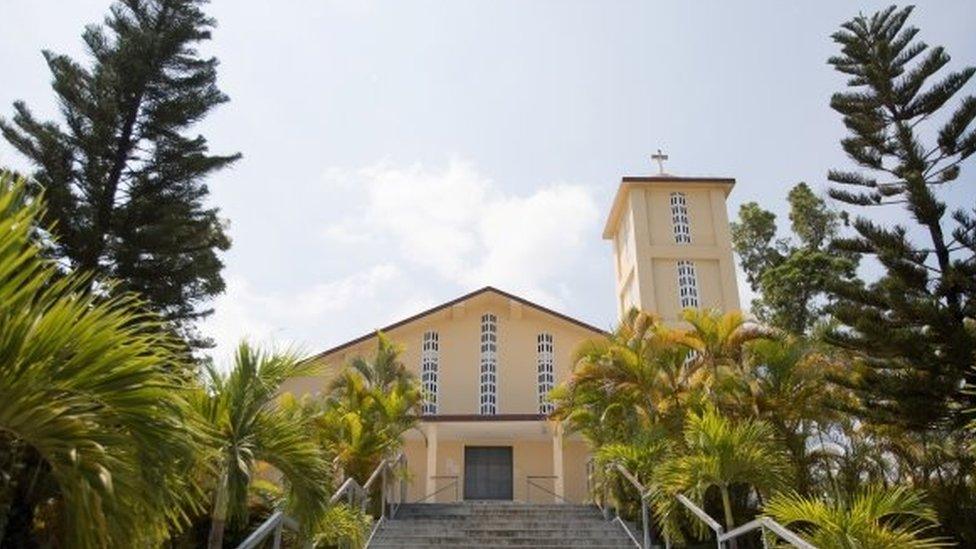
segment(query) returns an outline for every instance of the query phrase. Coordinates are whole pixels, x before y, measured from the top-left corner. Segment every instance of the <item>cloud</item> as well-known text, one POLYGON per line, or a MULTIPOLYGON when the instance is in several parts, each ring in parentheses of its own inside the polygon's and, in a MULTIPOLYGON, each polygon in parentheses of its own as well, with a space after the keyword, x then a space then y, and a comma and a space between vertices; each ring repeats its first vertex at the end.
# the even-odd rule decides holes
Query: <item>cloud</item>
MULTIPOLYGON (((343 213, 320 220, 318 257, 341 258, 342 273, 305 288, 286 279, 275 280, 276 288, 256 288, 244 273, 228 273, 228 290, 215 302, 215 314, 204 324, 204 332, 216 339, 218 363, 226 363, 236 342, 244 336, 257 343, 299 345, 309 353, 345 341, 482 286, 495 285, 557 309, 566 307, 561 298, 570 294, 566 285, 591 259, 598 241, 598 208, 586 187, 564 183, 544 184, 525 194, 511 193, 466 162, 454 161, 433 169, 420 164, 393 166, 383 163, 352 170, 332 168, 323 175, 328 195, 309 195, 303 199, 317 209, 343 213)), ((305 249, 295 247, 293 265, 301 265, 305 249)))
POLYGON ((381 297, 386 297, 400 275, 400 270, 393 264, 380 264, 351 275, 318 284, 292 294, 277 291, 263 292, 256 289, 242 275, 228 278, 227 289, 215 302, 215 312, 204 324, 204 332, 214 339, 217 346, 213 354, 221 366, 229 360, 233 349, 243 337, 256 344, 292 348, 305 352, 338 342, 344 324, 363 320, 362 315, 380 314, 381 297))
POLYGON ((325 228, 322 235, 333 242, 350 243, 366 242, 396 253, 401 261, 466 289, 495 285, 558 305, 558 300, 552 291, 575 263, 585 259, 580 249, 583 239, 595 235, 598 212, 594 199, 584 186, 561 183, 547 184, 526 195, 508 194, 494 181, 464 162, 452 161, 445 168, 431 169, 419 164, 403 167, 377 165, 349 174, 364 197, 363 202, 351 215, 325 228))

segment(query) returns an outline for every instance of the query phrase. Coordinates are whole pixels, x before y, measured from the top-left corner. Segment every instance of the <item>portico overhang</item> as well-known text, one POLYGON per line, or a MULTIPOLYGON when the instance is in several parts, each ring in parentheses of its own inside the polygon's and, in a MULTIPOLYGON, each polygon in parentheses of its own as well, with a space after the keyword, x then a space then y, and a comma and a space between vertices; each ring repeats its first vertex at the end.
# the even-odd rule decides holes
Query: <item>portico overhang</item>
POLYGON ((552 440, 558 428, 559 422, 549 419, 545 414, 510 414, 482 415, 473 414, 469 415, 447 415, 425 416, 420 419, 418 428, 405 433, 404 438, 408 440, 416 440, 425 438, 431 427, 436 425, 437 435, 441 440, 497 440, 512 439, 545 441, 552 440))
POLYGON ((551 476, 544 477, 552 481, 552 493, 556 503, 563 501, 564 493, 563 454, 564 436, 561 422, 550 419, 546 414, 506 414, 484 415, 473 414, 469 415, 434 415, 421 417, 418 426, 404 434, 404 440, 420 441, 426 449, 426 468, 425 495, 436 494, 438 490, 437 480, 450 477, 456 482, 463 482, 463 475, 459 475, 459 471, 448 471, 448 477, 444 477, 438 470, 438 448, 443 443, 460 443, 463 447, 480 446, 514 446, 527 443, 536 444, 541 442, 551 444, 551 476))

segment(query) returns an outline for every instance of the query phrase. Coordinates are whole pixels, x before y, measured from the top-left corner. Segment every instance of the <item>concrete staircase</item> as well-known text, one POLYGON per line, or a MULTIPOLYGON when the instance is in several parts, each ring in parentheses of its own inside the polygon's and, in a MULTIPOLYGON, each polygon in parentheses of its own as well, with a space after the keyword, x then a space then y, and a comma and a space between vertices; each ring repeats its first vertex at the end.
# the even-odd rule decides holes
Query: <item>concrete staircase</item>
POLYGON ((401 507, 395 519, 383 523, 369 544, 370 548, 400 548, 455 547, 478 548, 514 547, 529 548, 586 547, 633 549, 636 545, 618 524, 605 521, 596 506, 580 505, 548 505, 507 502, 465 502, 449 504, 406 504, 401 507))

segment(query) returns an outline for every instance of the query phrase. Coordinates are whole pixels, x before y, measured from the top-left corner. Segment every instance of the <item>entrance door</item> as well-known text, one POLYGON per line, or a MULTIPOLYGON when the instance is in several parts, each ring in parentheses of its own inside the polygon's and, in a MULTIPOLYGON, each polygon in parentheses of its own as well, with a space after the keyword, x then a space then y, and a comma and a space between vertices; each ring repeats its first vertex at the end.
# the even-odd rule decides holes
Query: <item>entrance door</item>
POLYGON ((465 446, 464 475, 464 500, 513 500, 513 474, 512 447, 479 447, 465 446))

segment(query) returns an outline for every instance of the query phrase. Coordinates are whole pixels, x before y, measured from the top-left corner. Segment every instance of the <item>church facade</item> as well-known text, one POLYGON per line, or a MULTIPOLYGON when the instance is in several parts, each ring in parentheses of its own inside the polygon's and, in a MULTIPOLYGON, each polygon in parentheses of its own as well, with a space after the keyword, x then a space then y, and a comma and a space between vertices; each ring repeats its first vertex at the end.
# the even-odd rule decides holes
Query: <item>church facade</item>
MULTIPOLYGON (((584 501, 586 494, 586 462, 591 452, 583 438, 564 433, 560 423, 549 420, 548 391, 571 376, 575 348, 587 340, 607 335, 600 328, 493 287, 485 287, 380 329, 403 347, 402 361, 420 380, 426 397, 418 428, 403 435, 409 471, 408 501, 442 502, 495 499, 543 503, 584 501)), ((618 188, 602 236, 612 243, 616 280, 616 307, 621 314, 634 306, 654 312, 669 322, 677 322, 681 310, 688 307, 739 309, 726 204, 734 179, 675 177, 663 174, 651 177, 625 177, 618 188)), ((324 391, 334 373, 353 356, 369 356, 376 348, 376 335, 371 333, 320 353, 312 359, 323 362, 324 376, 290 381, 285 389, 299 394, 324 391)))

